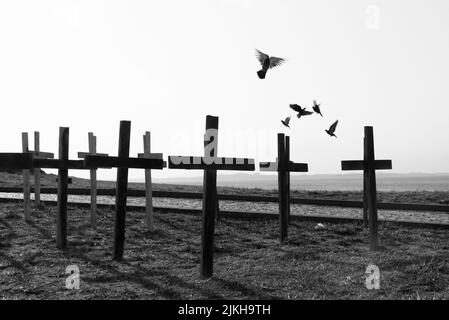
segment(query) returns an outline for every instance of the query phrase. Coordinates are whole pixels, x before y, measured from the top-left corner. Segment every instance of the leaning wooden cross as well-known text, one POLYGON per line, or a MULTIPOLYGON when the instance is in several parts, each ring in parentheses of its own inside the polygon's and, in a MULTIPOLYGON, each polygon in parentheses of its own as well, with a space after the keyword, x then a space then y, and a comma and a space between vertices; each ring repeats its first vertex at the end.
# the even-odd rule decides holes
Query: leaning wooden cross
POLYGON ((149 169, 163 169, 163 159, 129 158, 130 140, 131 121, 120 121, 120 127, 118 157, 114 157, 97 155, 85 155, 84 162, 86 166, 95 167, 117 167, 116 199, 114 235, 113 254, 113 259, 117 261, 121 261, 123 257, 125 234, 126 209, 128 180, 128 169, 132 168, 149 169))
POLYGON ((375 170, 392 169, 392 160, 375 160, 374 151, 373 126, 365 126, 364 131, 365 135, 364 140, 364 160, 351 160, 341 161, 342 170, 363 170, 364 174, 363 176, 364 196, 364 208, 367 208, 369 220, 370 244, 370 250, 376 250, 379 244, 378 235, 377 197, 376 190, 376 179, 375 170))
MULTIPOLYGON (((91 169, 90 172, 91 196, 91 214, 90 219, 91 225, 94 229, 97 225, 97 169, 91 169)), ((78 152, 78 158, 84 159, 86 155, 95 155, 108 156, 108 154, 101 153, 97 153, 97 138, 92 132, 88 132, 88 146, 89 152, 78 152)))
POLYGON ((200 276, 203 278, 210 278, 213 274, 213 260, 214 240, 215 218, 217 207, 217 189, 216 185, 217 179, 217 170, 255 171, 254 159, 242 158, 227 158, 217 157, 216 150, 218 140, 218 117, 208 115, 206 118, 206 132, 204 138, 204 157, 182 156, 169 156, 168 161, 168 165, 170 169, 179 169, 204 170, 203 189, 202 231, 201 242, 200 276))
POLYGON ((278 137, 278 156, 276 162, 260 162, 260 171, 278 171, 278 183, 279 205, 280 238, 280 243, 283 244, 287 238, 289 217, 290 215, 290 172, 308 172, 308 163, 297 163, 290 161, 290 142, 289 137, 279 132, 278 137))

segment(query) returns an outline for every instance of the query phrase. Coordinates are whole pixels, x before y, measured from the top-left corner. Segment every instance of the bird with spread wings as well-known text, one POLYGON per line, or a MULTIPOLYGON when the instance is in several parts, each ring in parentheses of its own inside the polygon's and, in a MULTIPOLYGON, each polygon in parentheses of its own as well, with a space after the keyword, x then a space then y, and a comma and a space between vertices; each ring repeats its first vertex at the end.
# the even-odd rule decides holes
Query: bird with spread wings
POLYGON ((298 112, 297 117, 300 118, 301 116, 305 116, 313 114, 313 112, 305 110, 307 109, 302 107, 296 104, 290 104, 290 108, 297 112, 298 112))
POLYGON ((260 63, 262 67, 262 69, 257 72, 257 76, 258 75, 260 79, 264 79, 268 70, 274 67, 279 66, 285 62, 285 59, 276 57, 271 57, 268 55, 256 49, 256 56, 260 63))

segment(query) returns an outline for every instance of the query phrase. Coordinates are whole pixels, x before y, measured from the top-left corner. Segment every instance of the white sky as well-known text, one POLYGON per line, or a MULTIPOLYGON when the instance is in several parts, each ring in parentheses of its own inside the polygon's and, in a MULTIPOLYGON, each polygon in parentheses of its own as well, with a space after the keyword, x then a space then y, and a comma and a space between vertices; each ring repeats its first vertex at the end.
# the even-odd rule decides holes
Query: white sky
MULTIPOLYGON (((202 155, 203 135, 206 114, 219 116, 219 156, 253 157, 258 161, 273 161, 276 155, 276 133, 285 131, 291 134, 292 160, 309 163, 310 173, 340 173, 340 160, 362 158, 363 125, 374 125, 376 157, 393 159, 393 172, 449 172, 449 0, 404 0, 372 1, 354 0, 266 1, 262 0, 96 1, 37 1, 1 0, 0 5, 0 105, 3 115, 0 128, 0 151, 5 152, 21 152, 21 131, 30 131, 30 143, 34 129, 41 132, 41 150, 57 153, 59 126, 70 126, 70 157, 75 158, 78 151, 87 151, 87 131, 93 131, 98 137, 98 151, 117 155, 119 120, 132 120, 131 155, 142 152, 142 136, 145 130, 152 132, 152 151, 173 155, 202 155), (292 102, 310 108, 314 98, 321 103, 324 118, 315 115, 299 120, 293 117, 290 130, 285 130, 279 121, 292 113, 288 106, 292 102), (265 80, 258 79, 256 72, 260 67, 254 55, 254 48, 288 60, 283 66, 270 70, 265 80), (336 118, 340 121, 336 132, 338 139, 328 137, 324 131, 336 118)), ((159 178, 201 173, 176 170, 153 172, 159 178)), ((99 178, 115 179, 115 170, 100 170, 99 178)), ((143 177, 143 171, 132 170, 129 178, 143 177)), ((72 170, 69 175, 88 176, 72 170)))

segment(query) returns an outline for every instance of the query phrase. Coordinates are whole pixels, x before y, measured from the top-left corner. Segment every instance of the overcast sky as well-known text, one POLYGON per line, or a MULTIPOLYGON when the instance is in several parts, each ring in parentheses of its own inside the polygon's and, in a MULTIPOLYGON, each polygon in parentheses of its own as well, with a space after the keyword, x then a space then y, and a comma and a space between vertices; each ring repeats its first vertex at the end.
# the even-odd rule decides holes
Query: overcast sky
MULTIPOLYGON (((59 126, 70 126, 70 157, 75 158, 78 151, 87 151, 87 131, 93 131, 98 137, 97 151, 117 155, 119 120, 132 120, 131 155, 143 151, 142 134, 151 130, 153 152, 162 152, 166 155, 201 155, 206 114, 219 116, 219 156, 253 157, 258 161, 273 161, 276 155, 276 132, 288 132, 291 136, 292 160, 309 163, 310 173, 340 173, 340 160, 362 158, 363 125, 374 125, 376 158, 393 159, 393 172, 449 172, 449 0, 402 0, 374 1, 354 0, 266 1, 262 0, 96 1, 34 1, 0 1, 0 106, 3 114, 0 129, 0 151, 5 152, 21 152, 21 131, 41 131, 41 150, 57 153, 59 126), (288 104, 296 103, 310 108, 314 98, 320 102, 324 119, 316 115, 300 119, 292 118, 291 131, 281 125, 280 120, 293 113, 288 104), (261 80, 255 75, 260 66, 254 55, 254 48, 287 59, 285 64, 268 72, 266 79, 261 80), (337 139, 327 136, 324 130, 338 118, 337 139)), ((164 170, 153 175, 157 177, 172 177, 187 174, 179 170, 164 170)), ((114 179, 116 170, 101 170, 98 178, 114 179)), ((130 178, 143 177, 143 171, 132 170, 130 178)), ((81 175, 72 170, 69 175, 81 175)))

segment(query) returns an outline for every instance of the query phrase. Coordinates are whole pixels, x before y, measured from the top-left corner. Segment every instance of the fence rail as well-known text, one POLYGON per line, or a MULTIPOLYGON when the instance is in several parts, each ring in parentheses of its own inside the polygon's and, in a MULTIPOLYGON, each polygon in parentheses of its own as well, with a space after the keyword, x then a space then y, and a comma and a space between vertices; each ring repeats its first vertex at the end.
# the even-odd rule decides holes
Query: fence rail
MULTIPOLYGON (((305 221, 325 223, 344 223, 363 222, 362 218, 352 217, 344 217, 325 215, 291 215, 291 221, 305 221)), ((221 217, 248 220, 258 219, 273 220, 278 220, 278 213, 273 212, 245 211, 235 211, 225 210, 220 212, 221 217)), ((438 229, 445 229, 449 230, 449 224, 437 222, 427 221, 399 220, 396 219, 392 220, 385 219, 387 220, 378 220, 382 223, 390 223, 407 227, 429 228, 438 229)), ((171 213, 200 215, 202 210, 203 209, 173 207, 154 206, 154 210, 164 213, 170 212, 171 213)), ((127 205, 127 209, 139 212, 145 211, 145 207, 136 205, 127 205)), ((69 202, 69 205, 79 207, 86 208, 90 208, 90 203, 76 202, 69 202)), ((0 203, 15 202, 21 203, 23 199, 6 198, 0 197, 0 203)), ((113 210, 115 206, 114 204, 109 204, 99 203, 97 207, 112 210, 113 210)), ((50 206, 56 206, 57 201, 53 200, 41 200, 42 204, 50 206)))
MULTIPOLYGON (((393 210, 424 211, 444 213, 449 213, 449 205, 412 204, 410 203, 391 203, 381 202, 377 204, 379 209, 393 210)), ((326 199, 290 198, 292 204, 303 204, 323 206, 349 207, 354 208, 363 208, 363 201, 340 200, 326 199)), ((250 202, 264 202, 277 203, 279 197, 275 196, 239 195, 223 194, 218 194, 218 200, 250 202)), ((161 198, 186 199, 202 199, 203 194, 195 192, 163 191, 153 191, 151 196, 161 198)), ((76 188, 68 188, 68 194, 73 195, 90 195, 90 189, 76 188)), ((0 192, 7 193, 22 193, 24 188, 18 187, 0 187, 0 192)), ((117 190, 113 189, 97 189, 97 195, 102 196, 115 196, 117 190)), ((129 189, 127 195, 133 197, 145 197, 145 190, 141 190, 129 189)), ((57 188, 40 188, 41 194, 57 194, 57 188)), ((31 186, 31 192, 34 192, 34 188, 31 186)))

